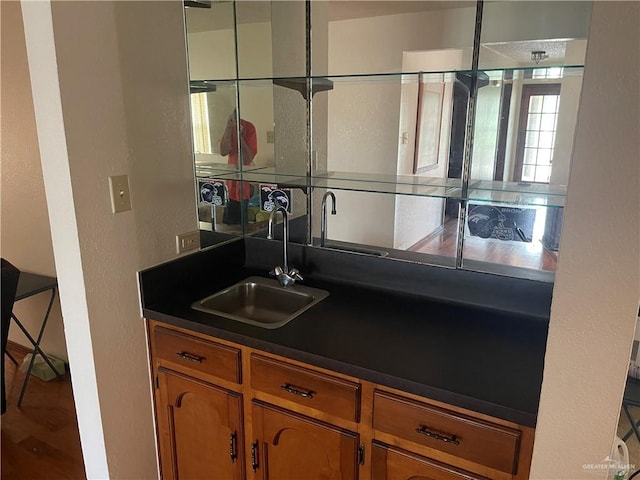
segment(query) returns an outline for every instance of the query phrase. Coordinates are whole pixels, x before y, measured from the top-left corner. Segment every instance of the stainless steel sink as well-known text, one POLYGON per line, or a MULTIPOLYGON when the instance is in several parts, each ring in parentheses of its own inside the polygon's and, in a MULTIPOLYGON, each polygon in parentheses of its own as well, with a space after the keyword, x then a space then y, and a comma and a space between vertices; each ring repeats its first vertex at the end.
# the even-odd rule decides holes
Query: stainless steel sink
POLYGON ((346 252, 363 254, 368 255, 382 257, 387 257, 389 254, 389 252, 382 250, 357 246, 340 244, 336 243, 327 243, 325 246, 332 249, 346 252))
POLYGON ((330 294, 326 291, 297 284, 289 287, 281 287, 277 281, 260 277, 249 277, 244 280, 225 289, 192 304, 193 309, 262 327, 273 329, 283 326, 325 298, 330 294))

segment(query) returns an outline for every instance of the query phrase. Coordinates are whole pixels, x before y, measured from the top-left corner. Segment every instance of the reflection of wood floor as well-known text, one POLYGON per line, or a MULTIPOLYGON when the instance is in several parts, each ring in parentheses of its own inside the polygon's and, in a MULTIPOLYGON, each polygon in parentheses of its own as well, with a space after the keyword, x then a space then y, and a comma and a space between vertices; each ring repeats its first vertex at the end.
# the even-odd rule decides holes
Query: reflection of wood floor
MULTIPOLYGON (((45 382, 31 376, 20 410, 16 404, 25 375, 6 357, 5 362, 5 377, 7 389, 7 411, 2 415, 1 456, 2 479, 68 479, 73 480, 86 478, 81 450, 74 403, 69 373, 65 373, 61 378, 45 382)), ((24 353, 21 349, 17 351, 9 344, 8 349, 20 364, 24 353)))
MULTIPOLYGON (((557 257, 555 253, 547 251, 539 240, 534 239, 531 243, 504 241, 492 239, 482 239, 478 237, 465 237, 463 259, 480 261, 504 265, 550 271, 556 271, 557 257)), ((424 243, 420 243, 414 251, 444 256, 455 257, 456 251, 457 227, 457 219, 452 219, 446 221, 441 231, 427 239, 424 243)))

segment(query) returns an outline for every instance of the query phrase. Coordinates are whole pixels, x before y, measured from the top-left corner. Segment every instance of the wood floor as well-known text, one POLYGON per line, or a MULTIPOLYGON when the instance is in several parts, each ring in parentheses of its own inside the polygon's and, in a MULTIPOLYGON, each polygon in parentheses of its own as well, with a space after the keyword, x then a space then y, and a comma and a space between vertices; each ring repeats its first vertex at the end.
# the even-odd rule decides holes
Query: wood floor
MULTIPOLYGON (((1 480, 70 479, 86 479, 81 449, 70 379, 68 372, 61 378, 45 382, 31 375, 21 408, 17 408, 17 401, 25 375, 6 357, 5 362, 5 374, 7 389, 7 411, 1 416, 1 480)), ((20 365, 25 350, 17 350, 11 345, 8 348, 20 365)))
MULTIPOLYGON (((463 259, 479 261, 503 265, 549 271, 556 271, 557 255, 545 249, 540 241, 535 238, 532 242, 504 241, 493 239, 485 239, 466 235, 464 243, 463 259)), ((413 247, 412 251, 455 258, 457 245, 457 234, 458 224, 457 219, 452 219, 445 222, 441 230, 413 247)))

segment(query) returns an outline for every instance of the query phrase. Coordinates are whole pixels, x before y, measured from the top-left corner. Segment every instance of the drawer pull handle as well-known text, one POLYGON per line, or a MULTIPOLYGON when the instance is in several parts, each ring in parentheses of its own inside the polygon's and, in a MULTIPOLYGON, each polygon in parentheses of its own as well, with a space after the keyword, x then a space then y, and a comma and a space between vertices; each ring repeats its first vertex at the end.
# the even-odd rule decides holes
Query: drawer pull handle
POLYGON ((439 433, 428 430, 427 427, 421 425, 414 431, 417 433, 442 442, 457 445, 461 443, 455 435, 447 436, 449 435, 443 435, 439 433))
POLYGON ((176 356, 184 360, 200 364, 205 360, 206 360, 206 357, 199 356, 186 352, 182 351, 184 352, 178 352, 177 351, 176 356))
POLYGON ((312 399, 314 396, 314 392, 310 390, 306 390, 298 388, 288 383, 281 385, 281 389, 290 393, 301 397, 306 398, 312 399))

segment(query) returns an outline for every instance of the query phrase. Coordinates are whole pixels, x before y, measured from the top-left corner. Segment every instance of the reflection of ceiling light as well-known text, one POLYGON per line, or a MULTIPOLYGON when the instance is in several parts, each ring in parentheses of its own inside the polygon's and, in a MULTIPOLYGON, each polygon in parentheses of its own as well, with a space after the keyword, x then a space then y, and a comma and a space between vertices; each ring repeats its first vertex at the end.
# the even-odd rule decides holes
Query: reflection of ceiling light
POLYGON ((550 57, 549 56, 546 52, 547 51, 539 50, 537 51, 532 51, 531 54, 531 60, 537 64, 541 63, 539 62, 546 59, 550 57))

